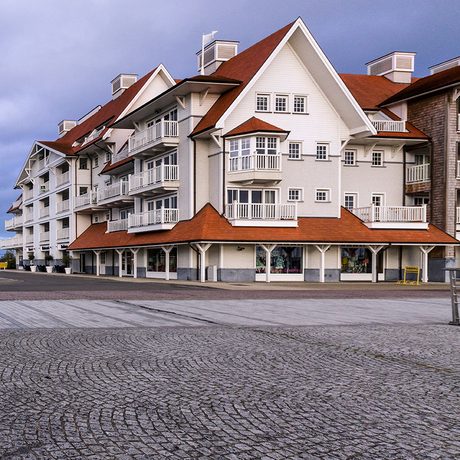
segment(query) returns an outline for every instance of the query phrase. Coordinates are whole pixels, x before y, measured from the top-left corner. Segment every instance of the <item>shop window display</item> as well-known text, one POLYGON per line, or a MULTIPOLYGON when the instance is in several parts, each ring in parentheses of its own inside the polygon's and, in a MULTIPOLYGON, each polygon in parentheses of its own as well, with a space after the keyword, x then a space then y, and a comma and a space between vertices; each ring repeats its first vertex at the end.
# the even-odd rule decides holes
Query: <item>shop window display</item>
MULTIPOLYGON (((156 248, 152 249, 148 249, 147 254, 147 272, 165 272, 165 265, 166 255, 164 251, 160 248, 156 248)), ((177 272, 177 248, 173 248, 170 252, 169 259, 169 272, 177 272)))
POLYGON ((372 273, 372 263, 371 265, 372 256, 370 250, 366 248, 341 248, 342 270, 341 268, 342 273, 372 273))
MULTIPOLYGON (((298 274, 302 273, 302 247, 284 247, 278 246, 271 252, 271 262, 270 273, 277 274, 298 274)), ((257 246, 256 251, 256 273, 266 273, 266 254, 262 247, 257 246)))

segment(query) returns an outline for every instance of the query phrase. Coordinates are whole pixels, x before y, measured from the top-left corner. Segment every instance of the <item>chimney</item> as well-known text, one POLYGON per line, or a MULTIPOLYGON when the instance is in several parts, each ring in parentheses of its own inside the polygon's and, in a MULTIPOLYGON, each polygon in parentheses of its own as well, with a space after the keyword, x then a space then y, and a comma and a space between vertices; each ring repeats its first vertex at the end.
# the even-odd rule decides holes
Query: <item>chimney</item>
POLYGON ((460 66, 460 57, 456 57, 456 58, 446 61, 431 67, 429 67, 431 74, 432 75, 436 73, 441 72, 445 70, 459 66, 460 66))
POLYGON ((68 132, 77 125, 77 121, 71 120, 62 120, 58 125, 59 138, 61 138, 68 132))
MULTIPOLYGON (((204 49, 204 75, 210 75, 216 71, 221 64, 237 55, 239 41, 230 41, 216 40, 208 44, 204 49)), ((198 60, 198 71, 201 72, 202 60, 202 49, 196 53, 198 60)))
POLYGON ((112 89, 112 94, 113 100, 117 98, 128 88, 132 85, 137 82, 138 74, 121 74, 111 81, 112 89))
POLYGON ((391 81, 395 83, 411 83, 412 72, 414 71, 414 57, 416 53, 406 52, 393 52, 370 62, 366 64, 368 69, 368 75, 384 76, 391 81))

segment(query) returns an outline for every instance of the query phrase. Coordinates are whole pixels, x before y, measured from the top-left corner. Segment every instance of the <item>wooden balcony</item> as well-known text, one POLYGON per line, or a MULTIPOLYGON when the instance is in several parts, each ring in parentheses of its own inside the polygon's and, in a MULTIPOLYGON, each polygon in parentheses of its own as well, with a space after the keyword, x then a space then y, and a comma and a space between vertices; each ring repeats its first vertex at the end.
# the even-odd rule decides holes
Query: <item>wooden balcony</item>
POLYGON ((56 176, 56 187, 59 187, 65 184, 70 182, 70 171, 68 171, 66 172, 56 176))
POLYGON ((372 205, 368 207, 354 208, 349 210, 364 222, 363 223, 369 228, 380 229, 428 229, 426 205, 418 206, 376 206, 372 205))
POLYGON ((423 164, 421 165, 410 166, 406 168, 406 183, 408 184, 415 183, 426 182, 430 180, 430 164, 423 164))
POLYGON ((57 241, 64 241, 62 240, 68 241, 70 238, 70 228, 61 228, 63 229, 58 229, 56 233, 56 237, 57 241))
POLYGON ((297 204, 281 204, 239 203, 235 201, 231 204, 226 205, 226 209, 225 216, 233 226, 272 227, 297 227, 297 204))
POLYGON ((23 222, 23 216, 14 216, 14 217, 10 219, 5 221, 5 230, 10 231, 22 228, 23 222))
POLYGON ((149 149, 154 150, 163 150, 172 147, 177 146, 179 142, 178 125, 177 121, 162 120, 158 123, 132 135, 128 140, 128 147, 129 155, 137 154, 149 149))
POLYGON ((33 189, 29 189, 31 190, 25 190, 23 193, 23 197, 24 201, 27 201, 33 199, 34 194, 33 189))
POLYGON ((373 120, 372 123, 378 132, 406 132, 406 122, 404 121, 386 120, 373 120))
POLYGON ((84 211, 91 212, 92 209, 96 208, 97 198, 97 194, 92 191, 87 192, 87 193, 74 197, 74 210, 78 212, 84 211))
POLYGON ((134 233, 161 230, 170 230, 176 225, 179 220, 179 209, 163 208, 136 214, 131 214, 128 218, 128 233, 134 233))
POLYGON ((67 199, 56 204, 56 213, 60 213, 69 211, 70 209, 70 200, 67 199))
POLYGON ((164 192, 177 190, 179 186, 179 170, 177 165, 161 165, 154 168, 129 176, 129 194, 132 195, 154 193, 164 193, 164 192))
POLYGON ((128 219, 121 219, 113 221, 108 221, 107 224, 107 233, 115 232, 120 231, 124 231, 128 230, 128 219))
POLYGON ((128 196, 129 186, 128 181, 121 181, 97 190, 97 205, 105 205, 112 204, 110 205, 121 204, 127 202, 133 202, 133 197, 128 196))
POLYGON ((0 243, 0 249, 10 249, 19 248, 23 246, 23 235, 16 235, 15 237, 3 240, 0 243))
POLYGON ((233 182, 261 183, 278 182, 282 180, 281 161, 281 154, 278 153, 273 155, 269 154, 260 154, 254 153, 254 154, 229 158, 228 181, 233 182))

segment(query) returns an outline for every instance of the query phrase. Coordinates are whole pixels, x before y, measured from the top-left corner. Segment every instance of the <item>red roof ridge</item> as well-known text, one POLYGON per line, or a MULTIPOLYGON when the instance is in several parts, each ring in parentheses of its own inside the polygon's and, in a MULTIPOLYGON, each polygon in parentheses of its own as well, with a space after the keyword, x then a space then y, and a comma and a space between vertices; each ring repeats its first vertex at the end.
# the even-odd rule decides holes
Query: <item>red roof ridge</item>
POLYGON ((282 129, 278 127, 253 116, 223 136, 230 136, 260 131, 263 132, 276 132, 289 133, 289 131, 282 129))

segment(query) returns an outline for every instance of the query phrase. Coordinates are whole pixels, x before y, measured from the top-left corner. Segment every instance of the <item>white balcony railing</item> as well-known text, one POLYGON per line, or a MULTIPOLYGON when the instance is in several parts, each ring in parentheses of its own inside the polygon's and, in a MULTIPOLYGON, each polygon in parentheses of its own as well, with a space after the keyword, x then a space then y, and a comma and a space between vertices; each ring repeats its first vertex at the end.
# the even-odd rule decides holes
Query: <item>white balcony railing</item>
POLYGON ((41 194, 45 193, 49 191, 49 182, 47 182, 45 183, 40 185, 39 193, 41 194))
POLYGON ((40 170, 44 168, 45 166, 45 158, 38 160, 38 170, 40 170))
POLYGON ((28 235, 26 235, 25 238, 25 243, 28 244, 33 244, 34 242, 34 235, 32 234, 28 235))
POLYGON ((7 239, 1 241, 1 249, 8 249, 16 247, 19 247, 23 245, 23 237, 24 236, 20 235, 15 236, 15 237, 7 239))
POLYGON ((41 232, 39 235, 39 242, 41 243, 45 242, 49 242, 50 240, 50 235, 49 231, 45 231, 47 232, 41 232))
POLYGON ((117 153, 112 154, 111 159, 111 163, 112 165, 127 158, 128 158, 129 154, 128 146, 126 145, 122 150, 117 153))
POLYGON ((86 193, 75 197, 74 198, 74 207, 77 208, 90 205, 96 203, 97 196, 95 192, 90 191, 86 193))
POLYGON ((274 155, 268 154, 255 154, 230 158, 229 165, 229 172, 239 171, 262 170, 274 170, 281 171, 281 156, 279 153, 274 155))
POLYGON ((178 181, 179 177, 179 171, 177 165, 160 165, 129 177, 129 192, 136 190, 146 187, 161 184, 165 182, 173 182, 178 181))
POLYGON ((128 140, 128 151, 131 152, 149 145, 150 144, 163 138, 178 138, 178 122, 174 121, 160 120, 162 121, 142 131, 133 134, 128 140))
POLYGON ((5 230, 6 230, 22 226, 23 222, 23 216, 16 216, 6 221, 5 222, 5 230))
POLYGON ((23 192, 23 195, 24 201, 29 201, 27 200, 33 199, 33 189, 31 189, 23 192))
POLYGON ((67 199, 56 204, 56 212, 58 213, 65 212, 70 210, 70 201, 71 200, 67 199))
POLYGON ((44 207, 40 209, 39 210, 39 216, 40 220, 42 218, 49 217, 50 215, 50 210, 49 206, 45 207, 44 207))
POLYGON ((383 120, 373 120, 372 123, 376 129, 377 131, 388 132, 406 132, 406 123, 405 121, 383 120))
POLYGON ((364 222, 386 222, 390 223, 415 222, 426 222, 426 205, 418 206, 375 206, 373 205, 368 207, 354 208, 350 210, 350 211, 364 222))
POLYGON ((98 130, 94 130, 90 135, 86 137, 81 145, 83 146, 100 136, 100 135, 105 128, 105 126, 104 126, 98 130))
POLYGON ((135 228, 154 225, 163 224, 177 223, 179 218, 179 209, 162 208, 157 210, 148 211, 138 214, 133 214, 129 215, 128 220, 128 228, 135 228))
POLYGON ((70 171, 68 171, 66 172, 56 176, 56 187, 59 187, 64 184, 70 182, 70 171))
POLYGON ((121 181, 110 185, 97 191, 97 202, 98 202, 124 195, 128 195, 128 181, 121 181))
POLYGON ((430 164, 424 164, 420 165, 412 166, 406 168, 406 183, 411 183, 424 182, 430 180, 430 164))
POLYGON ((124 231, 128 230, 128 219, 119 219, 121 220, 112 221, 108 221, 107 224, 107 232, 111 232, 124 231))
POLYGON ((22 196, 20 197, 16 200, 13 202, 13 206, 11 207, 16 208, 17 208, 21 205, 23 201, 23 197, 22 196))
POLYGON ((56 236, 57 240, 69 240, 70 236, 70 229, 68 228, 61 228, 63 229, 58 229, 57 232, 56 236))
POLYGON ((226 204, 226 218, 230 220, 297 220, 297 208, 296 204, 259 204, 239 203, 235 201, 231 204, 226 204))
POLYGON ((25 217, 25 222, 30 222, 34 220, 34 215, 33 210, 29 212, 26 212, 25 217))

